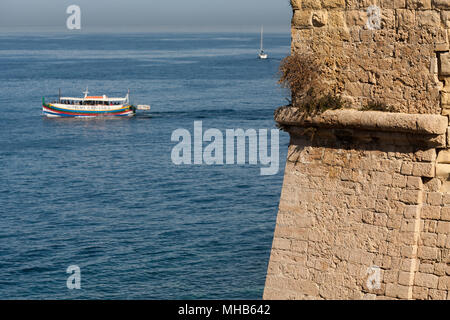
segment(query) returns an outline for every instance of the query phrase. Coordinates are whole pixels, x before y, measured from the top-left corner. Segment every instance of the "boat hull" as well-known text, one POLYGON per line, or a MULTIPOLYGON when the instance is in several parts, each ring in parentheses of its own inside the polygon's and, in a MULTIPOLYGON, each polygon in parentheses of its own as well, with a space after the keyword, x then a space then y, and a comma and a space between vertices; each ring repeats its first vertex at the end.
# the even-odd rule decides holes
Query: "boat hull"
POLYGON ((86 118, 109 117, 133 117, 136 113, 136 109, 132 106, 120 106, 119 108, 99 110, 90 110, 73 108, 68 108, 68 107, 49 104, 43 104, 43 114, 48 117, 51 118, 69 117, 76 118, 86 118))

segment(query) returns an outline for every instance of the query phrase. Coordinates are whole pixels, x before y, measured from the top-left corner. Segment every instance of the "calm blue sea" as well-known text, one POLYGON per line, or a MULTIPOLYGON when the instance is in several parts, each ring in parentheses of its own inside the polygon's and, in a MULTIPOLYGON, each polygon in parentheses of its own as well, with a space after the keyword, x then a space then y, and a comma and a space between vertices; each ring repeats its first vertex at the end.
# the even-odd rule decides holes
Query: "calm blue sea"
POLYGON ((192 132, 194 121, 202 120, 204 128, 232 129, 237 128, 274 129, 273 110, 285 103, 286 91, 277 85, 277 69, 281 59, 289 53, 290 35, 266 35, 264 43, 272 59, 263 62, 256 59, 259 43, 259 34, 72 34, 0 34, 0 299, 258 299, 262 297, 282 182, 289 136, 280 133, 280 172, 274 176, 260 176, 260 165, 210 166, 175 166, 171 160, 171 136, 174 129, 185 128, 192 132), (41 111, 42 96, 55 100, 60 87, 64 96, 81 96, 88 85, 92 95, 125 96, 129 87, 134 103, 151 104, 152 112, 129 119, 79 120, 43 118, 41 111), (77 264, 81 269, 81 290, 68 290, 66 268, 77 264))

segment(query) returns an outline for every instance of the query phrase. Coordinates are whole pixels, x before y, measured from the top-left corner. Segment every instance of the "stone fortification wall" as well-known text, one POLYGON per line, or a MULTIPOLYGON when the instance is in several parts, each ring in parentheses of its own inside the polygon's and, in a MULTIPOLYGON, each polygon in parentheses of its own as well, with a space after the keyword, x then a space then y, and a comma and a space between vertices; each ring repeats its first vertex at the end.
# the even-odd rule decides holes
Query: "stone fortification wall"
POLYGON ((293 11, 292 28, 292 52, 310 51, 314 53, 325 53, 334 59, 329 71, 330 76, 329 81, 336 86, 336 92, 342 94, 356 109, 370 101, 375 101, 387 104, 396 111, 410 113, 441 113, 441 99, 444 106, 450 107, 450 97, 447 93, 441 96, 441 91, 450 92, 450 62, 448 32, 450 25, 450 1, 445 0, 292 0, 293 11))
POLYGON ((356 109, 371 100, 388 104, 396 113, 338 110, 312 115, 292 106, 277 109, 275 120, 291 137, 283 187, 264 295, 264 299, 450 299, 450 140, 448 118, 450 106, 450 60, 448 34, 450 26, 450 0, 293 0, 292 39, 292 54, 310 52, 333 57, 333 63, 328 65, 327 82, 356 109))

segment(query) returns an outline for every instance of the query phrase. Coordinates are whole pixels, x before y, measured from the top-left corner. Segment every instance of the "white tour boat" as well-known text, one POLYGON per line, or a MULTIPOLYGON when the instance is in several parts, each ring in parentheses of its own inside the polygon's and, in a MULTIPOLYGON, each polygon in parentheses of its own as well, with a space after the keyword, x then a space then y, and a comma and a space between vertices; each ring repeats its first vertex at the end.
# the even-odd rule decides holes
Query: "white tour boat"
POLYGON ((58 100, 51 103, 46 103, 43 97, 43 113, 48 117, 118 117, 131 117, 135 115, 137 110, 150 110, 150 106, 144 105, 135 106, 130 104, 129 93, 123 98, 110 98, 105 95, 101 96, 88 96, 89 92, 87 89, 84 93, 84 98, 63 97, 59 96, 58 100))

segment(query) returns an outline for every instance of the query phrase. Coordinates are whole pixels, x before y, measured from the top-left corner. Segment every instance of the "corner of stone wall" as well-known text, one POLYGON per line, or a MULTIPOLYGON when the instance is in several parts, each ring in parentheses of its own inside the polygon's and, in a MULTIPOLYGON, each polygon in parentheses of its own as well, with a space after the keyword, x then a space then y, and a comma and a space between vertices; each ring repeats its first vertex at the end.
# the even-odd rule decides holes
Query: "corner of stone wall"
POLYGON ((392 107, 398 113, 362 112, 351 110, 330 111, 311 117, 292 107, 278 108, 274 119, 291 137, 280 204, 264 294, 264 299, 450 299, 450 114, 450 1, 446 0, 291 0, 293 10, 292 27, 292 54, 304 50, 325 53, 337 60, 327 74, 339 90, 339 94, 351 102, 356 109, 367 101, 380 101, 392 107))
POLYGON ((314 117, 306 116, 298 108, 284 107, 277 110, 274 118, 280 126, 290 133, 291 139, 264 298, 272 299, 448 299, 450 275, 450 195, 446 191, 447 179, 440 177, 441 165, 450 165, 450 157, 446 151, 448 118, 440 115, 416 115, 346 110, 329 111, 314 117), (372 268, 380 268, 380 286, 372 289, 368 284, 372 268))

